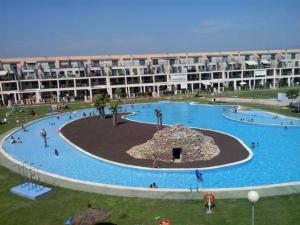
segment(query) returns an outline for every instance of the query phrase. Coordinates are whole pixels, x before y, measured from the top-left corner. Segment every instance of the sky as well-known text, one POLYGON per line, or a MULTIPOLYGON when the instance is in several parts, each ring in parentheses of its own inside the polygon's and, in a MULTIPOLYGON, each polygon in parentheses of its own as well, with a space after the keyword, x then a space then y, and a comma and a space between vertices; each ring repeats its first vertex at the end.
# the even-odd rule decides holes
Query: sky
POLYGON ((216 51, 227 51, 300 48, 300 0, 0 0, 0 57, 52 56, 131 54, 189 52, 216 51))

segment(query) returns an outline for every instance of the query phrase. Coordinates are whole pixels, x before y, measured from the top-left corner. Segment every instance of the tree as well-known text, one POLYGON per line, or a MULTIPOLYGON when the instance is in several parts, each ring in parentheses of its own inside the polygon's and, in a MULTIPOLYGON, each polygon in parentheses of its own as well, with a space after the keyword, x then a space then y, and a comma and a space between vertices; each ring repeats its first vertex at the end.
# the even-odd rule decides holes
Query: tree
POLYGON ((117 88, 115 92, 116 96, 116 98, 122 98, 122 89, 121 88, 117 88))
POLYGON ((105 107, 109 101, 109 95, 103 94, 98 94, 97 96, 96 94, 94 101, 94 105, 99 112, 99 118, 103 117, 104 119, 106 118, 105 113, 105 107))
POLYGON ((118 113, 119 101, 117 100, 112 100, 114 101, 110 101, 109 106, 109 108, 112 114, 113 118, 113 126, 116 126, 118 123, 117 117, 118 113))
POLYGON ((299 95, 299 90, 297 89, 291 89, 287 91, 286 94, 287 98, 292 100, 291 105, 293 104, 293 100, 297 98, 299 95))
POLYGON ((280 79, 279 82, 279 87, 284 87, 288 86, 287 80, 285 79, 280 79))
POLYGON ((157 120, 157 130, 160 130, 162 127, 162 116, 163 116, 161 111, 159 109, 155 109, 154 112, 155 115, 157 120))

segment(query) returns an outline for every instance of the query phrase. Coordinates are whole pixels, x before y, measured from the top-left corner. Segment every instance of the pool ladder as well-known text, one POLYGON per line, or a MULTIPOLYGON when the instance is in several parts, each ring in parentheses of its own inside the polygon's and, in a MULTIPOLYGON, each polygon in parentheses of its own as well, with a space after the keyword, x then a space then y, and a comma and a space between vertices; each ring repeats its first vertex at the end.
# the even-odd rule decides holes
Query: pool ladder
POLYGON ((40 181, 40 174, 39 169, 40 169, 42 165, 37 166, 36 168, 32 166, 35 164, 30 162, 29 167, 29 169, 26 163, 28 162, 26 161, 25 161, 21 164, 16 164, 15 166, 17 167, 18 173, 20 176, 22 180, 22 186, 27 186, 28 190, 35 189, 37 192, 43 189, 43 185, 39 185, 40 181), (37 181, 39 183, 34 183, 33 181, 37 181))

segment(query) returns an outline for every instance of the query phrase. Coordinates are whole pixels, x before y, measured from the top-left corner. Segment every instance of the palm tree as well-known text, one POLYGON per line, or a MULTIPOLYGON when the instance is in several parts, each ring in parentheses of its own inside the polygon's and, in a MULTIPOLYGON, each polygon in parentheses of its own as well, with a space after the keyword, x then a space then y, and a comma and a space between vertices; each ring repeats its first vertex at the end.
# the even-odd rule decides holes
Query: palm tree
POLYGON ((157 130, 160 130, 162 126, 162 116, 163 116, 161 111, 159 109, 155 109, 154 112, 155 115, 157 120, 157 130))
POLYGON ((105 113, 105 107, 109 101, 109 95, 103 94, 98 94, 97 96, 96 94, 94 101, 94 105, 99 112, 99 118, 103 117, 104 119, 106 118, 105 113))
POLYGON ((115 100, 114 101, 110 101, 109 106, 109 108, 113 116, 113 126, 116 126, 118 124, 117 117, 118 113, 119 101, 115 100))

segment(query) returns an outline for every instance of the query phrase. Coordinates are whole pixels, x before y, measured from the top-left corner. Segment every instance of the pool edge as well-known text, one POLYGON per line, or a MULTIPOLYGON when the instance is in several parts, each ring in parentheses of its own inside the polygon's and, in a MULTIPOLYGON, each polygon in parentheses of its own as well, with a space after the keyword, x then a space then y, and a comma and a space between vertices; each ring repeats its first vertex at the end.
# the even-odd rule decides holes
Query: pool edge
MULTIPOLYGON (((191 190, 187 189, 160 189, 136 188, 121 186, 108 185, 97 183, 83 181, 61 176, 43 171, 39 170, 40 177, 40 181, 53 185, 65 188, 82 191, 116 196, 144 198, 165 199, 201 199, 204 192, 214 192, 217 199, 242 198, 246 198, 249 190, 256 190, 263 197, 300 193, 300 182, 293 182, 278 184, 255 186, 251 187, 235 188, 200 189, 196 190, 196 189, 191 190)), ((11 134, 20 128, 17 127, 10 130, 1 135, 0 136, 1 141, 0 152, 0 164, 14 172, 18 173, 17 165, 23 165, 20 161, 16 160, 4 151, 2 147, 4 140, 11 134)), ((29 122, 34 123, 49 117, 45 117, 29 122)), ((26 169, 29 170, 30 165, 25 165, 26 169)))

